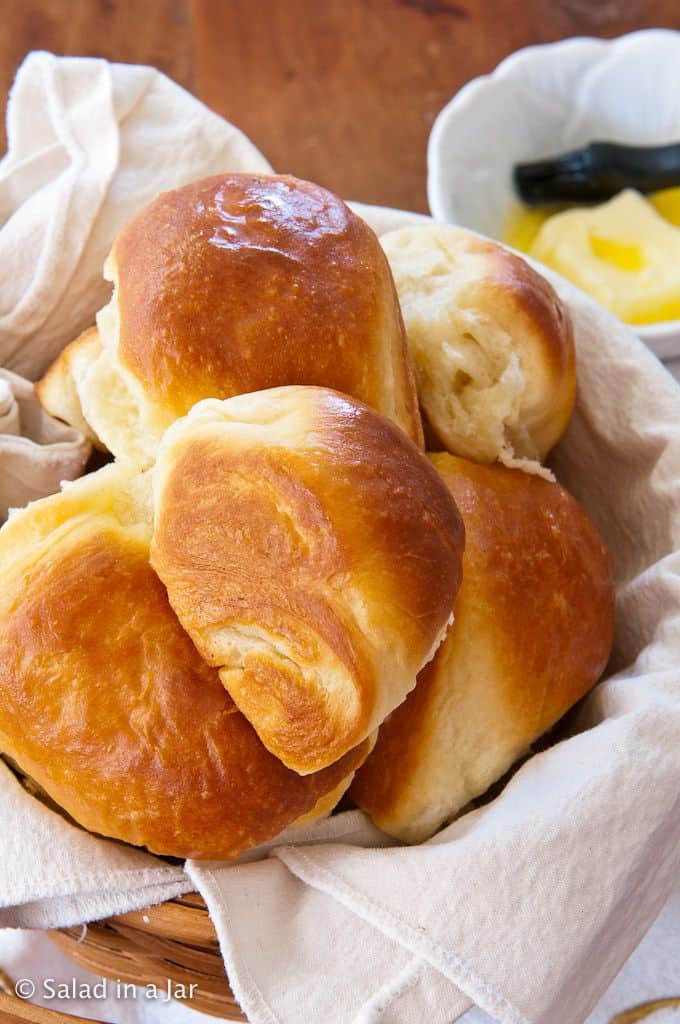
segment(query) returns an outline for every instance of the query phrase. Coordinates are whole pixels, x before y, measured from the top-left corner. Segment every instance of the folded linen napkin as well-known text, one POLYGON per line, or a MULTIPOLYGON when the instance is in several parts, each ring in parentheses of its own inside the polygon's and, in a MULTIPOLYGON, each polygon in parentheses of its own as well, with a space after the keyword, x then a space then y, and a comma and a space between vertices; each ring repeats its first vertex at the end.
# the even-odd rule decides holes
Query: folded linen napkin
MULTIPOLYGON (((408 848, 389 843, 359 811, 341 814, 303 834, 288 835, 240 865, 188 862, 184 871, 149 855, 85 834, 22 792, 9 770, 0 770, 0 925, 47 928, 91 920, 171 897, 195 885, 208 903, 233 987, 253 1024, 387 1024, 448 1024, 474 1003, 503 1024, 580 1024, 653 920, 671 889, 680 856, 680 537, 680 390, 631 332, 574 288, 554 279, 574 318, 579 364, 579 400, 574 420, 554 459, 557 476, 580 497, 600 526, 612 552, 619 587, 618 630, 612 676, 582 704, 577 734, 526 762, 496 800, 466 815, 423 846, 408 848)), ((33 150, 25 139, 22 159, 30 170, 17 213, 39 192, 64 153, 41 145, 54 128, 55 106, 36 85, 50 65, 69 123, 84 103, 80 132, 106 136, 138 91, 142 78, 167 101, 138 110, 137 138, 162 136, 171 110, 175 136, 183 131, 185 117, 201 139, 235 131, 184 94, 174 107, 166 80, 147 70, 42 56, 28 58, 13 94, 9 123, 34 123, 33 150)), ((29 321, 26 333, 3 336, 6 356, 33 374, 55 347, 81 329, 90 291, 100 300, 91 245, 83 241, 77 261, 67 247, 74 279, 50 317, 61 326, 40 334, 29 321)), ((23 242, 25 263, 42 267, 44 280, 63 281, 61 251, 36 214, 33 234, 23 242)), ((149 197, 141 148, 128 178, 124 146, 97 210, 108 210, 111 190, 125 191, 125 180, 149 197)), ((357 206, 379 232, 414 221, 411 215, 357 206)), ((74 202, 99 196, 82 164, 83 192, 72 182, 74 202)), ((80 226, 103 240, 102 214, 90 211, 80 226)), ((263 168, 259 153, 238 144, 242 167, 263 168)), ((0 230, 0 251, 12 252, 10 224, 0 230)), ((194 176, 215 168, 193 163, 194 176)), ((157 163, 151 158, 150 178, 156 181, 157 163)))
POLYGON ((8 370, 0 369, 0 524, 6 517, 10 508, 24 506, 30 501, 58 490, 62 481, 73 480, 82 474, 91 451, 91 446, 78 432, 47 415, 35 397, 33 384, 8 370))
POLYGON ((0 164, 0 264, 13 269, 0 280, 0 364, 35 380, 67 342, 94 322, 94 314, 107 300, 111 286, 102 279, 101 270, 113 239, 123 225, 161 192, 181 185, 201 176, 225 170, 271 171, 267 161, 240 131, 214 114, 166 77, 150 67, 118 65, 95 59, 61 59, 44 52, 30 53, 19 70, 10 97, 7 114, 8 153, 0 164))
POLYGON ((0 434, 16 436, 20 431, 19 407, 14 395, 12 388, 8 380, 0 377, 0 434))
MULTIPOLYGON (((678 991, 677 951, 680 946, 680 890, 679 886, 650 931, 588 1019, 586 1024, 611 1024, 618 1013, 629 1011, 645 1002, 651 1014, 645 1024, 680 1024, 680 1005, 663 1007, 652 1014, 649 1002, 658 1002, 660 994, 678 991)), ((99 979, 81 967, 77 967, 40 932, 6 929, 0 931, 0 962, 12 979, 27 978, 35 980, 37 989, 35 1000, 48 1008, 56 1006, 49 993, 40 992, 42 979, 51 978, 62 984, 73 984, 74 977, 92 991, 99 979)), ((59 1011, 116 1024, 204 1024, 206 1018, 198 1017, 188 1004, 176 1002, 168 1005, 162 1000, 118 999, 112 985, 104 1000, 98 992, 96 998, 59 999, 59 1011)), ((474 1006, 460 1020, 460 1024, 492 1024, 492 1018, 474 1006)), ((421 1021, 432 1019, 423 1005, 421 1021)))

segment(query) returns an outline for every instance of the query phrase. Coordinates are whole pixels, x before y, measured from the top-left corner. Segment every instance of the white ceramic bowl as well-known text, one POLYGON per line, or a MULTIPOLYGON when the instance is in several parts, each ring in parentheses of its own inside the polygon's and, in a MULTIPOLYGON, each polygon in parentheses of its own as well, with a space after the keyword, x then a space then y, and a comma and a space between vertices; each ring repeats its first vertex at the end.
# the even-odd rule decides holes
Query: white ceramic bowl
MULTIPOLYGON (((462 88, 436 118, 428 144, 428 199, 434 218, 458 224, 499 239, 510 210, 518 203, 512 182, 513 164, 554 155, 598 139, 649 145, 680 141, 680 32, 652 29, 609 40, 581 38, 523 49, 504 60, 492 74, 475 79, 462 88)), ((662 358, 680 356, 680 321, 637 327, 635 332, 662 358)))

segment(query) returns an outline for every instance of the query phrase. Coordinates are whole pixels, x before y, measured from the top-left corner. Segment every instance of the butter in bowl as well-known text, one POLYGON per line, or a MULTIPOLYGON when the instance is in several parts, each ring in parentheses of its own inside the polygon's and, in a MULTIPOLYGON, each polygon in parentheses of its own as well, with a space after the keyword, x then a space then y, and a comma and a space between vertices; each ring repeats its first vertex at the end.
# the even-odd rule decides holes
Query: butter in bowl
POLYGON ((666 158, 680 138, 680 111, 676 102, 680 56, 680 33, 652 29, 612 40, 576 39, 522 50, 508 58, 492 74, 470 82, 441 112, 433 128, 428 151, 428 195, 434 216, 499 239, 562 274, 631 326, 659 357, 669 361, 673 373, 680 369, 680 159, 662 179, 644 171, 658 171, 662 146, 666 158), (621 143, 624 173, 610 176, 616 187, 602 189, 602 175, 581 173, 576 184, 565 171, 574 168, 574 159, 597 149, 592 142, 621 143), (541 178, 546 170, 554 172, 547 190, 541 178))

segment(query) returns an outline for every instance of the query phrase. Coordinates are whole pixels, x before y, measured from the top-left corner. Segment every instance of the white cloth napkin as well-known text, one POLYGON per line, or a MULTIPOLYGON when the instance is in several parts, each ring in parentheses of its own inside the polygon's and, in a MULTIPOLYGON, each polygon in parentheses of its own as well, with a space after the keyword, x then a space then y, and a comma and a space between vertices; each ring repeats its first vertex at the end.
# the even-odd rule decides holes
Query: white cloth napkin
MULTIPOLYGON (((26 978, 36 986, 34 1001, 50 1008, 89 1019, 106 1021, 110 1024, 206 1024, 208 1018, 190 1008, 191 1004, 150 998, 142 988, 122 999, 116 996, 115 982, 111 982, 102 990, 101 979, 70 961, 40 932, 15 929, 0 929, 0 964, 14 983, 26 978), (81 988, 77 998, 53 998, 54 982, 71 986, 75 980, 79 984, 90 988, 81 988)), ((680 946, 680 886, 669 901, 650 931, 587 1020, 587 1024, 612 1024, 615 1015, 678 991, 678 950, 680 946)), ((647 1019, 646 1024, 680 1024, 680 1006, 659 1009, 647 1019)), ((474 1006, 460 1020, 460 1024, 492 1024, 492 1018, 474 1006)), ((423 1024, 431 1018, 422 1016, 423 1024)))
MULTIPOLYGON (((680 968, 678 952, 680 948, 680 887, 674 893, 652 928, 588 1018, 587 1024, 615 1024, 616 1015, 631 1011, 642 1004, 649 1004, 665 998, 680 996, 680 968)), ((661 1007, 644 1018, 644 1024, 680 1024, 680 1005, 661 1007)), ((460 1024, 492 1024, 492 1018, 474 1007, 462 1019, 460 1024)), ((195 1024, 188 1020, 177 1024, 195 1024)), ((119 1024, 114 1017, 111 1024, 119 1024)), ((628 1017, 629 1024, 636 1019, 628 1017)))
MULTIPOLYGON (((657 915, 673 885, 680 854, 680 553, 680 393, 674 381, 626 328, 565 282, 555 282, 573 312, 579 358, 579 401, 573 422, 555 457, 556 475, 582 499, 599 524, 612 551, 618 585, 618 629, 612 676, 585 701, 575 723, 580 732, 527 762, 495 801, 466 815, 422 847, 390 846, 359 812, 340 815, 304 834, 284 837, 265 859, 234 865, 188 862, 184 871, 142 852, 84 834, 22 792, 9 770, 0 771, 0 925, 43 928, 74 924, 158 901, 196 886, 209 904, 233 987, 253 1024, 421 1024, 447 1024, 475 1004, 503 1024, 580 1024, 657 915)), ((16 223, 64 164, 64 150, 42 143, 78 115, 79 146, 121 129, 119 112, 134 107, 139 145, 130 168, 122 145, 106 186, 91 187, 87 160, 73 171, 72 202, 90 211, 78 221, 90 240, 79 245, 72 222, 59 247, 36 213, 22 245, 24 265, 41 268, 42 282, 70 280, 43 333, 30 274, 23 274, 35 308, 25 330, 3 336, 4 356, 30 373, 89 319, 99 263, 117 225, 111 209, 130 211, 134 194, 148 199, 159 181, 153 141, 171 126, 174 140, 238 139, 239 166, 262 168, 262 158, 231 129, 153 71, 39 55, 26 61, 13 94, 9 123, 32 125, 20 158, 29 171, 14 215, 0 231, 0 251, 11 254, 16 223), (57 112, 50 92, 38 89, 48 70, 62 104, 57 112), (145 184, 145 139, 152 183, 145 184), (159 100, 145 107, 140 91, 159 100)), ((379 232, 412 220, 413 216, 358 207, 379 232)), ((190 167, 193 176, 216 169, 197 160, 190 167)))
POLYGON ((13 269, 0 280, 0 364, 35 380, 66 343, 94 322, 94 314, 107 300, 111 286, 102 280, 101 270, 112 241, 122 226, 159 193, 220 170, 272 170, 266 160, 240 131, 214 114, 166 77, 150 67, 118 65, 95 59, 61 59, 47 53, 30 53, 19 70, 9 100, 7 115, 8 153, 0 165, 0 266, 13 269))
POLYGON ((0 524, 6 517, 9 509, 26 505, 31 500, 59 490, 62 481, 73 480, 82 474, 91 451, 91 446, 78 432, 47 415, 35 397, 32 383, 10 371, 0 368, 0 524))

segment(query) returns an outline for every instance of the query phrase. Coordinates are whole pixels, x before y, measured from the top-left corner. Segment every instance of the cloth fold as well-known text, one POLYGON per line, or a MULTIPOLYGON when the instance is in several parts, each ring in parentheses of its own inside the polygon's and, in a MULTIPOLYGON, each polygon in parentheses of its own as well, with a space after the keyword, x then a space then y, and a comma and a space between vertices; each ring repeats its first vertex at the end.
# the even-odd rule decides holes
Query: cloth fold
POLYGON ((113 240, 122 226, 162 191, 177 187, 198 177, 224 170, 271 171, 270 165, 246 137, 153 68, 112 64, 97 59, 56 57, 45 52, 30 53, 19 70, 9 100, 7 118, 8 153, 0 164, 0 262, 13 270, 0 281, 0 365, 36 380, 67 342, 94 322, 94 314, 107 300, 111 288, 100 273, 113 240))
POLYGON ((58 490, 62 482, 75 479, 83 472, 91 451, 91 445, 78 432, 47 415, 36 398, 31 382, 8 370, 0 369, 0 524, 5 519, 10 509, 23 507, 30 501, 58 490))
POLYGON ((172 867, 143 851, 96 837, 72 825, 25 790, 7 766, 0 761, 0 927, 14 927, 46 929, 71 926, 103 918, 124 910, 140 909, 191 890, 192 886, 181 867, 172 867))
MULTIPOLYGON (((617 635, 611 675, 574 712, 562 741, 526 762, 494 801, 471 811, 421 847, 399 847, 380 834, 360 812, 346 812, 303 832, 290 832, 234 865, 188 861, 184 869, 78 829, 25 793, 9 770, 0 770, 0 925, 44 928, 71 925, 142 906, 197 887, 210 909, 232 985, 253 1024, 407 1024, 452 1022, 474 1003, 503 1024, 580 1024, 658 913, 677 875, 680 846, 680 432, 677 423, 680 393, 676 384, 629 330, 567 283, 551 277, 573 315, 579 363, 579 395, 575 417, 552 462, 557 477, 580 498, 600 527, 612 553, 618 588, 617 635)), ((18 74, 9 109, 10 152, 0 166, 0 254, 18 269, 15 281, 0 284, 0 361, 32 377, 88 322, 105 297, 100 265, 120 224, 161 189, 219 169, 267 170, 267 162, 242 135, 153 70, 37 54, 29 57, 18 74)), ((379 233, 423 218, 393 211, 354 206, 379 233)))

